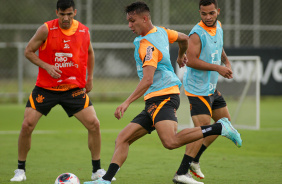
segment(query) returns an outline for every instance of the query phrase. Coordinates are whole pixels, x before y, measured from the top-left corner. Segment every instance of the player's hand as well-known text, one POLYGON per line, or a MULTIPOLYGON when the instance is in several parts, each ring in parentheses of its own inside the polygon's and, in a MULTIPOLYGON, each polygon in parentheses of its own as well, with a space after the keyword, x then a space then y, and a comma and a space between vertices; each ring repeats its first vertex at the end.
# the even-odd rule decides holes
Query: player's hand
POLYGON ((62 71, 60 69, 53 65, 47 65, 45 69, 51 77, 52 77, 56 79, 60 78, 61 76, 62 71))
POLYGON ((225 78, 230 79, 234 78, 233 77, 233 73, 231 69, 227 67, 223 66, 219 66, 218 73, 225 78))
POLYGON ((118 120, 122 118, 124 114, 124 113, 127 109, 129 105, 128 103, 124 102, 119 106, 118 106, 114 114, 115 116, 118 120))
POLYGON ((93 79, 88 79, 85 86, 85 92, 88 93, 92 90, 93 86, 93 79))
POLYGON ((178 64, 180 68, 185 66, 187 64, 188 60, 186 54, 185 54, 181 57, 178 56, 177 61, 178 64))

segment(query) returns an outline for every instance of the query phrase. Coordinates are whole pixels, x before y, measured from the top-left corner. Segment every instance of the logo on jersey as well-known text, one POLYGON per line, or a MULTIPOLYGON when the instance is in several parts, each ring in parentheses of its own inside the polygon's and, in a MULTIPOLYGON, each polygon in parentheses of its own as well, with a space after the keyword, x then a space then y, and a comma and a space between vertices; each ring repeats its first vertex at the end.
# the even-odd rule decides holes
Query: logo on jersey
POLYGON ((71 53, 65 53, 59 52, 61 53, 56 52, 58 53, 55 53, 55 66, 59 68, 65 68, 74 67, 78 68, 78 64, 73 63, 73 61, 71 61, 71 60, 73 56, 73 54, 71 53))
POLYGON ((150 61, 153 57, 153 55, 154 47, 150 46, 148 46, 146 50, 146 53, 143 63, 146 61, 150 61))
POLYGON ((43 100, 46 98, 42 96, 44 95, 39 95, 38 93, 38 98, 37 96, 36 101, 39 103, 43 103, 43 100))
POLYGON ((70 45, 67 43, 71 41, 72 40, 63 40, 64 45, 64 49, 70 49, 70 45))
POLYGON ((69 49, 70 48, 69 44, 64 44, 64 49, 69 49))
POLYGON ((50 29, 50 30, 54 30, 59 28, 54 26, 51 28, 50 29))

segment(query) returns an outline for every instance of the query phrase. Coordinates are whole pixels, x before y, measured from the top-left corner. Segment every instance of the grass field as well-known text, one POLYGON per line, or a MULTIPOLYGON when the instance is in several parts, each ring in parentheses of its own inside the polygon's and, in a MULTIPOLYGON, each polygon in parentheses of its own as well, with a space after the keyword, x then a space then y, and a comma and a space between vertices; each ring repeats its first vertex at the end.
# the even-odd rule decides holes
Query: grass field
MULTIPOLYGON (((282 170, 282 115, 281 110, 282 98, 270 97, 261 99, 261 128, 259 131, 249 130, 240 130, 243 141, 243 146, 239 149, 230 141, 225 138, 220 137, 204 154, 201 159, 201 167, 207 179, 201 180, 207 184, 261 184, 282 183, 282 178, 281 174, 282 170)), ((46 118, 45 116, 40 120, 32 137, 32 147, 27 159, 27 181, 22 183, 35 184, 52 184, 58 175, 65 172, 71 172, 77 175, 80 179, 82 183, 90 180, 91 172, 91 162, 90 153, 87 147, 87 132, 81 124, 74 118, 68 118, 61 107, 55 107, 46 118)), ((116 176, 117 180, 114 184, 171 184, 173 176, 179 165, 184 153, 184 147, 174 150, 166 150, 161 143, 155 131, 133 144, 130 148, 129 157, 116 176)), ((8 180, 13 176, 13 172, 17 167, 17 140, 23 117, 24 105, 0 105, 0 184, 12 183, 8 180)), ((131 105, 122 120, 116 120, 113 115, 115 109, 120 103, 93 103, 101 122, 102 142, 102 151, 101 155, 102 167, 107 169, 114 150, 114 142, 119 132, 143 107, 143 102, 136 102, 131 105)))

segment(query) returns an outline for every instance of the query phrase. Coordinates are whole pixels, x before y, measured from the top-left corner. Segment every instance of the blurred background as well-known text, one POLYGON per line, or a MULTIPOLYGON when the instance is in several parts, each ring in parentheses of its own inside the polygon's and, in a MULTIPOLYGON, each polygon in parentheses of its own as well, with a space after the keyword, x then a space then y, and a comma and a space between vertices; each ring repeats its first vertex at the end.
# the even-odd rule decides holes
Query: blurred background
MULTIPOLYGON (((76 6, 78 12, 76 19, 89 27, 91 32, 91 38, 95 53, 96 61, 94 79, 94 89, 89 95, 97 100, 109 100, 123 98, 129 94, 136 86, 138 81, 133 54, 134 47, 132 43, 136 35, 132 33, 128 27, 124 11, 124 7, 134 0, 75 0, 76 6)), ((282 15, 279 10, 282 8, 282 1, 272 0, 263 1, 261 0, 219 0, 218 2, 221 9, 219 19, 222 23, 224 31, 224 43, 225 49, 228 55, 257 55, 261 57, 262 63, 260 77, 262 84, 261 95, 282 95, 282 58, 281 54, 282 40, 282 15)), ((56 0, 0 0, 0 95, 0 102, 12 102, 25 103, 27 97, 33 88, 35 83, 38 70, 36 66, 32 65, 24 56, 23 52, 26 45, 40 25, 49 20, 56 18, 56 0)), ((153 23, 188 34, 192 28, 200 19, 198 11, 198 0, 147 0, 146 2, 150 7, 153 23)), ((175 55, 178 49, 174 49, 175 45, 171 45, 171 50, 172 62, 175 63, 175 55)), ((245 73, 242 69, 238 72, 245 73)))
MULTIPOLYGON (((280 11, 282 7, 282 1, 272 0, 219 0, 220 15, 219 19, 222 23, 224 31, 224 48, 231 61, 234 76, 232 80, 219 79, 218 89, 222 92, 227 100, 233 123, 240 116, 236 124, 247 121, 254 129, 259 129, 260 105, 261 96, 282 96, 282 15, 280 11)), ((136 36, 129 29, 123 7, 135 1, 131 0, 75 0, 77 12, 76 19, 89 27, 96 60, 94 74, 94 89, 88 94, 93 102, 109 102, 125 100, 137 85, 139 80, 137 76, 135 63, 133 55, 134 49, 133 41, 136 36)), ((55 10, 57 0, 0 0, 0 104, 11 103, 25 104, 35 84, 38 68, 27 60, 24 56, 24 50, 27 43, 35 33, 38 27, 45 22, 56 18, 55 10)), ((153 24, 163 26, 188 34, 195 24, 200 21, 198 0, 144 0, 150 7, 153 24)), ((189 104, 187 98, 183 97, 179 111, 179 119, 185 122, 189 116, 189 104)), ((177 74, 182 79, 183 70, 179 70, 175 63, 177 55, 177 44, 172 44, 170 48, 171 52, 171 60, 177 74)))

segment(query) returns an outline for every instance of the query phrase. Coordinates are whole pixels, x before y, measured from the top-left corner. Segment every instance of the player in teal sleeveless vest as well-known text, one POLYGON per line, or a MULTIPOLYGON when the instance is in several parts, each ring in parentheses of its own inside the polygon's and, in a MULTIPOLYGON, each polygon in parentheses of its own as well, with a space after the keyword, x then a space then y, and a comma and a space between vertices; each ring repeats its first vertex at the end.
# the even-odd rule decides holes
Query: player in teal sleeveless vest
POLYGON ((137 37, 134 41, 135 49, 134 55, 136 62, 138 77, 139 75, 140 81, 143 77, 143 63, 140 58, 139 55, 139 50, 140 42, 143 38, 147 40, 151 43, 163 54, 163 58, 159 63, 154 75, 153 83, 143 96, 145 96, 150 93, 153 92, 177 85, 181 88, 181 83, 174 71, 174 70, 171 64, 169 51, 169 47, 168 36, 166 32, 163 28, 157 27, 157 32, 149 34, 143 37, 141 36, 137 37))
MULTIPOLYGON (((186 66, 187 70, 185 72, 183 80, 184 87, 186 91, 192 94, 202 96, 207 96, 214 93, 217 84, 219 73, 216 71, 207 71, 199 70, 186 66)), ((204 29, 198 24, 191 30, 189 36, 195 33, 200 37, 201 43, 201 53, 199 59, 200 59, 208 63, 220 65, 221 63, 221 59, 223 44, 223 31, 221 27, 217 21, 216 31, 216 35, 212 36, 204 29)))
MULTIPOLYGON (((221 93, 217 89, 217 83, 219 75, 223 76, 224 78, 231 79, 233 78, 231 65, 227 57, 223 48, 223 32, 220 21, 217 20, 220 10, 218 6, 217 0, 199 0, 199 13, 201 17, 201 21, 192 29, 189 35, 189 43, 187 56, 188 60, 186 70, 183 79, 184 88, 190 104, 190 114, 195 127, 210 125, 212 121, 216 122, 224 117, 228 123, 231 119, 226 102, 221 93)), ((189 171, 201 179, 204 179, 205 177, 200 168, 199 160, 202 154, 206 149, 218 136, 214 136, 210 137, 207 137, 191 144, 187 144, 184 156, 177 172, 177 176, 188 179, 184 182, 176 178, 177 182, 188 184, 202 184, 202 182, 194 181, 190 182, 192 177, 189 175, 189 171)))
MULTIPOLYGON (((125 11, 127 14, 128 27, 135 33, 140 36, 135 39, 134 43, 136 47, 135 52, 135 56, 138 74, 140 81, 135 89, 132 93, 122 104, 118 106, 114 114, 117 119, 121 119, 128 108, 130 104, 145 94, 144 98, 145 102, 145 107, 119 134, 115 142, 115 150, 109 168, 104 176, 100 179, 89 183, 96 184, 110 184, 114 176, 126 160, 130 146, 136 141, 156 130, 161 141, 164 147, 168 149, 174 149, 207 136, 212 135, 218 135, 222 134, 223 126, 220 122, 209 126, 191 129, 187 128, 177 133, 177 119, 176 112, 179 106, 180 101, 179 94, 179 87, 181 83, 175 74, 171 65, 169 54, 169 43, 178 42, 179 46, 178 58, 177 60, 181 65, 187 62, 186 53, 188 46, 188 36, 182 33, 164 28, 157 27, 152 24, 149 7, 143 2, 135 2, 126 7, 125 11)), ((164 181, 163 183, 168 183, 164 181)))

